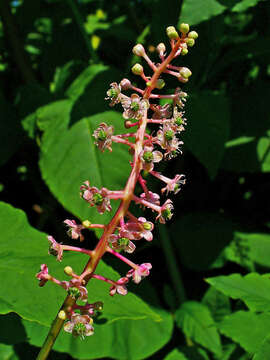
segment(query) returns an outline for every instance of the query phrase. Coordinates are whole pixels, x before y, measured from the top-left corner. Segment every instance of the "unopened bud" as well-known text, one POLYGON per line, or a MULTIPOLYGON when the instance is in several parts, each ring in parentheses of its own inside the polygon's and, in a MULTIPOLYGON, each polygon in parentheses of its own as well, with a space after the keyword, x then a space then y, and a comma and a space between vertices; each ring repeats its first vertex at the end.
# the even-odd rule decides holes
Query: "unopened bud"
POLYGON ((179 30, 184 34, 187 34, 189 31, 189 24, 181 23, 183 24, 180 24, 179 30))
POLYGON ((104 310, 103 309, 103 303, 100 301, 96 302, 93 304, 95 310, 100 311, 104 310))
POLYGON ((183 56, 187 55, 188 51, 188 49, 186 48, 184 48, 182 49, 180 54, 183 56))
POLYGON ((132 67, 131 71, 132 69, 133 74, 137 75, 141 75, 143 72, 143 66, 137 63, 132 67))
POLYGON ((188 33, 188 38, 191 38, 195 40, 197 39, 199 35, 198 34, 196 31, 192 31, 188 33))
POLYGON ((146 82, 146 86, 151 87, 152 85, 151 81, 147 81, 149 82, 146 82))
POLYGON ((182 67, 179 72, 180 74, 184 79, 188 79, 192 74, 192 72, 186 67, 182 67))
POLYGON ((138 44, 134 46, 132 51, 134 55, 140 56, 144 56, 145 54, 145 50, 142 44, 138 44))
POLYGON ((179 36, 174 26, 170 26, 166 28, 166 32, 168 37, 171 39, 178 39, 179 37, 179 36))
POLYGON ((67 265, 64 269, 65 274, 69 276, 72 276, 73 272, 73 271, 72 267, 68 266, 67 265))
POLYGON ((130 89, 131 85, 131 83, 128 79, 124 78, 125 79, 122 79, 120 83, 121 89, 126 90, 130 89))
POLYGON ((67 316, 65 311, 64 310, 60 310, 62 311, 59 311, 58 316, 58 318, 62 320, 66 320, 67 316))
POLYGON ((124 123, 125 128, 127 128, 127 129, 133 126, 131 125, 133 124, 130 120, 126 120, 124 123))
POLYGON ((193 38, 189 38, 186 40, 186 44, 190 47, 193 47, 195 44, 195 40, 193 38))
POLYGON ((162 89, 165 85, 165 81, 162 79, 158 79, 156 83, 156 88, 158 89, 162 89))
POLYGON ((85 228, 89 228, 91 226, 91 222, 88 220, 86 220, 82 222, 82 224, 85 228))
POLYGON ((165 44, 163 43, 161 43, 157 45, 157 49, 156 47, 158 53, 162 55, 165 53, 166 49, 165 44))

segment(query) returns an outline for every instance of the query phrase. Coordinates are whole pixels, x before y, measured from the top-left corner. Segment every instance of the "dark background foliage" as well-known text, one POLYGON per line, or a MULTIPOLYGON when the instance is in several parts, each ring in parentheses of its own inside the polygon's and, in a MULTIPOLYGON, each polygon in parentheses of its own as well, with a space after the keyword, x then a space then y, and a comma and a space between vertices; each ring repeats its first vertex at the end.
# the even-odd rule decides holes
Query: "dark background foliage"
MULTIPOLYGON (((270 7, 268 1, 261 0, 167 0, 98 1, 86 0, 0 0, 0 178, 2 246, 5 255, 2 275, 13 292, 18 267, 29 269, 29 281, 37 288, 34 277, 38 265, 29 262, 35 255, 24 243, 25 237, 40 239, 41 233, 34 232, 19 213, 4 203, 23 210, 31 226, 44 233, 53 234, 59 241, 68 242, 62 221, 67 218, 90 219, 108 222, 108 214, 101 217, 82 203, 78 195, 79 184, 89 178, 94 185, 117 189, 125 184, 129 172, 128 154, 118 148, 111 154, 98 154, 92 146, 91 133, 100 122, 112 123, 120 131, 124 130, 119 108, 111 110, 103 98, 110 83, 128 76, 135 84, 139 80, 130 73, 130 66, 140 59, 134 57, 131 50, 136 42, 143 43, 151 56, 158 61, 154 48, 160 42, 167 42, 165 28, 186 21, 200 34, 195 46, 180 62, 192 70, 191 81, 182 87, 189 95, 186 107, 188 126, 183 137, 183 155, 158 168, 172 177, 177 173, 186 174, 187 184, 173 199, 176 213, 169 225, 155 228, 155 240, 150 244, 140 245, 134 258, 137 263, 150 261, 153 265, 152 276, 139 286, 129 288, 144 302, 134 303, 134 318, 145 302, 163 316, 161 326, 155 331, 150 318, 140 325, 133 325, 135 319, 124 320, 118 327, 100 323, 100 340, 85 347, 59 339, 58 350, 51 353, 50 359, 84 359, 88 358, 198 360, 206 359, 235 360, 252 358, 257 360, 270 358, 269 342, 270 324, 267 306, 264 312, 247 299, 243 292, 248 292, 252 283, 265 285, 266 278, 261 275, 270 271, 270 122, 268 106, 270 95, 270 7), (247 323, 259 329, 256 334, 246 332, 247 323), (127 340, 124 334, 130 331, 133 335, 127 340), (232 292, 237 280, 238 293, 232 292), (176 323, 173 330, 172 315, 176 323)), ((29 314, 16 308, 8 292, 1 291, 0 302, 0 359, 34 359, 48 329, 39 325, 38 315, 31 317, 38 305, 30 302, 29 314)), ((105 258, 105 263, 124 274, 126 269, 112 258, 105 258)), ((31 298, 31 291, 23 285, 19 299, 31 298)), ((92 247, 97 240, 94 234, 88 234, 86 246, 92 247)), ((174 80, 168 79, 165 90, 169 93, 177 85, 174 80)), ((159 191, 161 185, 149 179, 154 190, 159 191)), ((38 289, 36 301, 43 297, 43 289, 38 289)), ((121 297, 115 306, 121 314, 121 297)), ((52 308, 50 322, 58 309, 52 308)), ((104 297, 105 304, 114 300, 104 297)))

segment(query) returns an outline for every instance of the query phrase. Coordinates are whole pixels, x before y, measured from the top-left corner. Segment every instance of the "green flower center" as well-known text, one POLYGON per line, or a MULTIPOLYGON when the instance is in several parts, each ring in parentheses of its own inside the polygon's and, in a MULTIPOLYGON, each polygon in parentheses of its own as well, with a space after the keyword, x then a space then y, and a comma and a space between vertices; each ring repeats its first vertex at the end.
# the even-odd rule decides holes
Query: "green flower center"
POLYGON ((102 204, 103 200, 103 196, 101 194, 97 193, 96 192, 93 196, 93 200, 95 205, 99 205, 98 206, 102 204))
POLYGON ((86 331, 86 327, 85 324, 81 323, 76 323, 74 326, 73 330, 73 334, 76 336, 82 336, 80 337, 84 338, 84 335, 86 331))
POLYGON ((183 121, 181 117, 177 117, 175 120, 175 124, 178 126, 182 125, 183 123, 183 121))
POLYGON ((171 209, 166 208, 168 209, 164 209, 162 212, 162 217, 166 220, 167 220, 171 219, 172 215, 171 211, 169 210, 171 209))
POLYGON ((151 230, 152 227, 150 223, 146 222, 144 223, 143 224, 143 228, 146 230, 151 230))
POLYGON ((153 153, 149 151, 146 151, 143 155, 143 160, 144 158, 145 162, 150 163, 153 161, 153 153))
POLYGON ((124 237, 121 238, 117 240, 117 244, 120 246, 128 246, 129 242, 129 239, 124 237))
POLYGON ((174 134, 173 130, 167 130, 166 132, 165 130, 164 136, 167 141, 171 141, 173 139, 174 135, 174 134))
POLYGON ((98 134, 98 140, 101 141, 105 141, 107 137, 107 135, 105 131, 104 130, 100 130, 98 134))
POLYGON ((139 109, 139 103, 134 101, 134 102, 131 103, 130 107, 132 111, 137 112, 139 109))
POLYGON ((179 184, 176 184, 174 188, 175 193, 180 187, 179 184))
POLYGON ((74 287, 70 287, 72 288, 69 288, 67 292, 68 292, 68 293, 72 298, 77 299, 79 298, 81 294, 78 288, 74 287))
POLYGON ((118 95, 118 91, 115 89, 110 89, 108 92, 108 96, 112 98, 116 98, 118 95))

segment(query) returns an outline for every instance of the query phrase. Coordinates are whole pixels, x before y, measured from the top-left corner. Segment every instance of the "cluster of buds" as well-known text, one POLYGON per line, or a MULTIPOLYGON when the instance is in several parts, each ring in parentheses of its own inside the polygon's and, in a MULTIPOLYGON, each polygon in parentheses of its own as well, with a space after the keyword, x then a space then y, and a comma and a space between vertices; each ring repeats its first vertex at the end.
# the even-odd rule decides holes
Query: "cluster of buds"
POLYGON ((171 62, 180 55, 186 55, 189 47, 193 46, 198 35, 195 31, 189 32, 189 24, 180 24, 180 35, 172 25, 167 28, 167 32, 170 42, 170 49, 167 56, 167 50, 163 43, 158 44, 156 48, 160 60, 153 62, 147 54, 142 44, 135 45, 133 49, 134 54, 144 59, 152 72, 152 76, 146 75, 142 65, 138 63, 133 66, 131 70, 133 74, 141 77, 144 86, 140 87, 133 85, 131 81, 125 78, 119 83, 113 82, 108 90, 106 99, 110 100, 110 107, 118 104, 122 107, 125 129, 135 128, 137 130, 121 134, 114 134, 114 126, 101 123, 92 135, 97 146, 102 152, 106 150, 112 151, 112 143, 118 143, 127 146, 129 152, 134 158, 130 161, 131 171, 124 189, 114 191, 103 187, 100 189, 91 185, 88 180, 81 185, 80 190, 81 198, 91 206, 95 206, 100 214, 112 210, 111 201, 120 200, 120 205, 109 224, 92 224, 88 219, 79 224, 72 220, 63 221, 68 227, 68 235, 74 240, 84 241, 83 231, 96 228, 102 229, 103 233, 96 246, 92 251, 79 247, 60 244, 52 236, 48 236, 49 244, 49 253, 55 256, 61 262, 64 251, 77 251, 88 255, 89 259, 81 275, 77 275, 68 265, 63 271, 71 277, 71 281, 61 281, 56 279, 48 273, 48 269, 45 264, 41 265, 41 270, 36 276, 40 282, 40 286, 44 286, 47 281, 51 281, 60 286, 67 291, 67 298, 58 315, 59 319, 65 321, 64 330, 82 338, 93 334, 93 317, 104 307, 100 302, 92 304, 88 303, 88 294, 86 286, 90 279, 95 279, 109 284, 108 293, 112 296, 116 294, 124 295, 128 294, 127 285, 131 280, 137 284, 144 278, 148 276, 152 267, 151 263, 136 264, 121 253, 133 253, 139 240, 153 241, 154 223, 143 217, 136 217, 129 209, 131 202, 152 210, 155 214, 155 220, 163 224, 172 218, 174 206, 171 199, 162 199, 162 195, 177 194, 187 180, 183 174, 177 174, 172 178, 167 177, 155 169, 162 160, 170 160, 180 153, 183 142, 179 140, 179 136, 185 129, 187 123, 184 110, 187 94, 178 87, 170 94, 153 93, 154 89, 163 89, 166 85, 161 75, 171 75, 176 77, 181 83, 188 82, 191 72, 187 67, 172 65, 171 62), (128 268, 126 274, 118 280, 109 279, 95 272, 97 266, 102 256, 107 253, 114 256, 125 263, 128 268), (148 174, 156 178, 166 185, 161 188, 161 195, 150 190, 145 178, 148 174), (151 136, 147 131, 147 125, 158 127, 155 132, 151 127, 151 136), (134 190, 137 183, 141 186, 141 192, 135 194, 134 190), (162 105, 158 102, 162 99, 167 99, 168 104, 162 105), (77 300, 84 301, 85 305, 78 305, 77 300), (131 96, 123 93, 128 90, 131 96))

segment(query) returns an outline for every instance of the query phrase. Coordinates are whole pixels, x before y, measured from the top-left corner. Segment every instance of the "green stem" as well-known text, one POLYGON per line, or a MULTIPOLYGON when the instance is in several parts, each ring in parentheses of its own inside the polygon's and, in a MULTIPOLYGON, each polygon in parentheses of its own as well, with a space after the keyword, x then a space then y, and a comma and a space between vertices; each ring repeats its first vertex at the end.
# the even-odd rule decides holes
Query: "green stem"
POLYGON ((158 228, 160 236, 161 245, 163 249, 168 269, 176 296, 179 302, 179 304, 183 303, 186 299, 186 296, 184 287, 183 283, 177 262, 175 256, 175 254, 166 226, 158 224, 158 228))
POLYGON ((83 38, 87 49, 91 58, 94 63, 98 63, 99 61, 97 56, 91 44, 91 42, 89 38, 89 36, 86 32, 84 26, 83 19, 81 15, 78 7, 75 1, 73 0, 66 0, 70 8, 73 15, 75 21, 83 38))

